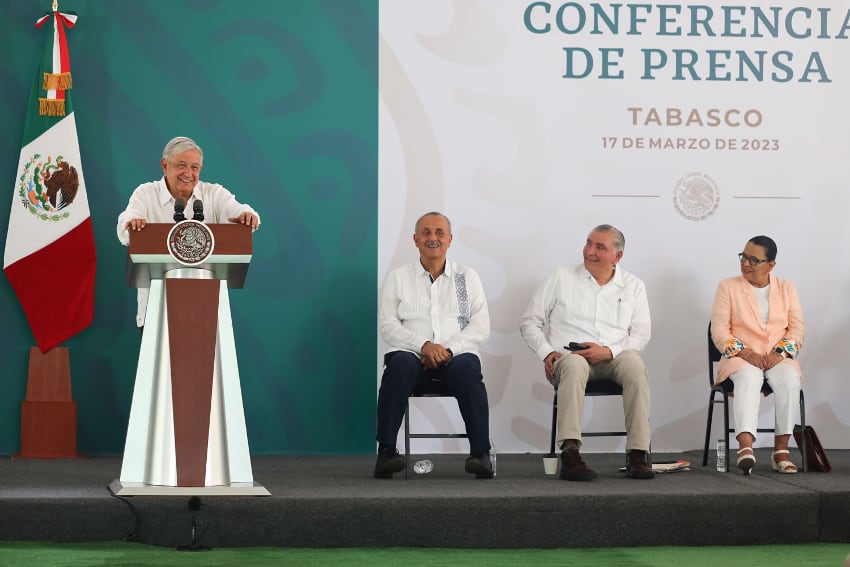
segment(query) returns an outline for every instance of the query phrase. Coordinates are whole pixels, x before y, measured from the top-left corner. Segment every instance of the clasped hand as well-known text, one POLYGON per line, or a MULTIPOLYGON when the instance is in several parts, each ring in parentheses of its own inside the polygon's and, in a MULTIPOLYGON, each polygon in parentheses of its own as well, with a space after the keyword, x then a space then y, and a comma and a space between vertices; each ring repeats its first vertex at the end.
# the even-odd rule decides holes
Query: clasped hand
POLYGON ((767 370, 779 364, 784 358, 784 356, 773 351, 769 351, 767 354, 762 355, 749 348, 745 348, 738 353, 737 356, 753 366, 754 366, 762 370, 767 370))
POLYGON ((421 349, 421 356, 420 360, 422 365, 427 369, 435 369, 449 361, 452 357, 452 353, 440 344, 431 343, 430 341, 424 344, 421 349))

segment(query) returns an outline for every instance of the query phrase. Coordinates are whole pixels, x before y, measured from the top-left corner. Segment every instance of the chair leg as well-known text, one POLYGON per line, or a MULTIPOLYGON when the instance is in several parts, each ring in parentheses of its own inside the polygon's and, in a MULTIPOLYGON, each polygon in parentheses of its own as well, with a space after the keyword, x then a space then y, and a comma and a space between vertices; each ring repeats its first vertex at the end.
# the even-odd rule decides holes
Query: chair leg
POLYGON ((724 416, 724 432, 726 451, 726 471, 728 472, 732 469, 730 460, 729 425, 729 398, 728 394, 724 392, 723 394, 724 416))
POLYGON ((549 455, 555 455, 557 435, 557 401, 558 391, 555 387, 554 395, 552 415, 551 437, 550 444, 550 448, 549 455))
POLYGON ((713 419, 714 401, 716 391, 712 390, 710 393, 707 416, 705 439, 702 463, 703 467, 707 466, 712 423, 713 419))
POLYGON ((407 479, 409 474, 410 446, 410 430, 409 419, 410 411, 409 397, 405 409, 405 417, 404 415, 405 426, 405 479, 407 479))
POLYGON ((801 388, 800 395, 800 405, 801 427, 801 439, 802 447, 799 448, 801 453, 801 471, 806 473, 807 469, 806 453, 807 441, 807 436, 805 414, 805 403, 804 394, 801 388))

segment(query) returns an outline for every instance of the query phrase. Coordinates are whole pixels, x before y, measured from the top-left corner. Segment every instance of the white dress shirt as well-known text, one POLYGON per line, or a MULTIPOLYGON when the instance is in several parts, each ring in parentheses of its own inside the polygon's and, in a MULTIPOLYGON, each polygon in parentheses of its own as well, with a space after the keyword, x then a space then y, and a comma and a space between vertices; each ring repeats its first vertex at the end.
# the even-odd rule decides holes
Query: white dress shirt
POLYGON ((531 349, 542 359, 554 351, 565 352, 565 346, 570 342, 593 342, 609 348, 614 357, 624 350, 641 351, 649 341, 651 333, 650 313, 644 282, 620 268, 616 269, 611 280, 601 287, 583 265, 573 267, 561 267, 536 291, 521 319, 520 328, 521 334, 531 349), (549 325, 548 336, 544 331, 545 323, 549 325))
POLYGON ((401 350, 420 355, 422 346, 429 341, 451 350, 454 357, 463 353, 472 353, 480 357, 479 346, 489 336, 490 328, 489 314, 485 294, 478 274, 472 269, 447 260, 444 273, 432 283, 430 276, 418 260, 389 272, 385 282, 379 305, 379 328, 384 341, 390 345, 388 352, 401 350))
MULTIPOLYGON (((130 219, 143 218, 149 223, 173 223, 175 200, 169 191, 163 177, 159 180, 143 184, 136 188, 130 198, 127 208, 118 216, 117 233, 119 241, 125 246, 129 245, 129 232, 124 226, 130 219)), ((250 212, 257 216, 259 226, 259 215, 252 207, 238 202, 233 194, 221 185, 199 181, 194 188, 191 196, 185 206, 185 217, 191 220, 193 213, 193 207, 196 200, 203 201, 204 224, 227 223, 229 218, 234 218, 244 212, 250 212)), ((148 288, 138 288, 137 326, 143 326, 149 292, 148 288)))

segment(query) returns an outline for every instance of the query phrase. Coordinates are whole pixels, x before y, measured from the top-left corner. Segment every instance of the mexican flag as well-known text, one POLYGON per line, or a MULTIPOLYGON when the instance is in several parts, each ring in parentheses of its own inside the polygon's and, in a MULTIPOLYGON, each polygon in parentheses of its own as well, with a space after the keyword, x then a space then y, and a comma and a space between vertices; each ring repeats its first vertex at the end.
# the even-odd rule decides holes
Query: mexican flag
POLYGON ((77 15, 53 10, 37 20, 36 27, 45 31, 46 39, 43 55, 35 77, 26 111, 19 163, 15 181, 4 258, 4 270, 23 308, 38 346, 45 352, 83 330, 92 322, 93 315, 96 256, 93 234, 83 175, 71 93, 72 84, 66 34, 76 23, 77 15))

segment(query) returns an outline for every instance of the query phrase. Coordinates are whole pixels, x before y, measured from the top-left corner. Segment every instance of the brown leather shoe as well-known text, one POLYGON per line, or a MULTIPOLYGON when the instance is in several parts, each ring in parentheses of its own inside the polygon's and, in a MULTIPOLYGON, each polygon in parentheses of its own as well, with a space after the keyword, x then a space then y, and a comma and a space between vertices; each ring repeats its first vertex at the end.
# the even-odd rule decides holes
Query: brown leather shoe
POLYGON ((627 457, 626 474, 629 478, 638 479, 652 479, 655 475, 654 471, 647 465, 646 451, 638 450, 630 450, 627 457))
POLYGON ((577 447, 568 447, 562 451, 560 456, 561 462, 560 478, 564 480, 575 481, 587 481, 596 478, 596 473, 585 465, 581 457, 577 447))

